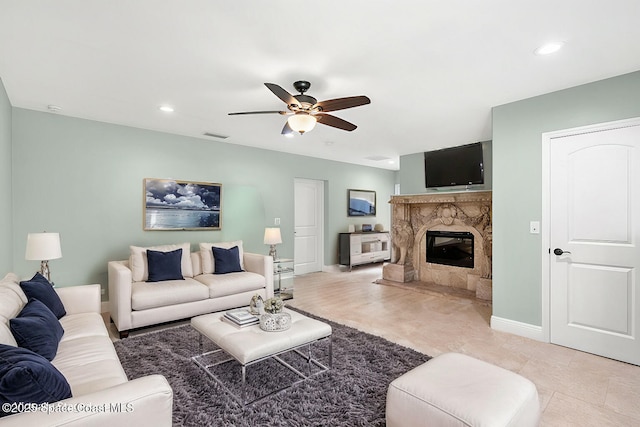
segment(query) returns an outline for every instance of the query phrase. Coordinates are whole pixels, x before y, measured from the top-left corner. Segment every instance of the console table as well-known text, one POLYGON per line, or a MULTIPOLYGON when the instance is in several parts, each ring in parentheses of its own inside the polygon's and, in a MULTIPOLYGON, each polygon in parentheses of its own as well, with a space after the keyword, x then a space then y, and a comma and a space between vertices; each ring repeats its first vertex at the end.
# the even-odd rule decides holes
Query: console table
POLYGON ((344 265, 348 265, 350 269, 354 266, 371 263, 382 262, 390 259, 391 254, 390 237, 388 232, 358 232, 354 233, 339 233, 339 264, 344 265))

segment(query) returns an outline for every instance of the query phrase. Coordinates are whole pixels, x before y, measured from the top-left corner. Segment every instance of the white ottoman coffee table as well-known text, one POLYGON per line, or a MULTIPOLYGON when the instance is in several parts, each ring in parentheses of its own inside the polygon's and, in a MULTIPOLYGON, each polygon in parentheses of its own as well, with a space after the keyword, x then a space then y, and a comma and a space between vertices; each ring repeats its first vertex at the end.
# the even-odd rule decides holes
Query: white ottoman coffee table
POLYGON ((386 413, 387 427, 407 427, 428 426, 432 427, 451 426, 502 427, 533 427, 538 425, 540 416, 540 408, 537 390, 531 381, 515 373, 483 361, 462 354, 446 353, 431 360, 417 367, 396 379, 390 385, 387 392, 386 413))
POLYGON ((330 369, 332 364, 331 339, 332 330, 330 325, 325 323, 305 316, 295 311, 284 309, 291 317, 291 325, 289 329, 282 331, 270 332, 264 331, 257 325, 241 328, 222 320, 224 312, 210 314, 198 316, 191 319, 191 326, 201 334, 200 339, 202 344, 202 337, 206 337, 220 348, 192 357, 192 360, 202 368, 237 400, 243 405, 255 402, 291 386, 291 384, 247 402, 246 397, 246 388, 247 366, 272 358, 297 374, 302 381, 312 376, 330 369), (213 373, 211 368, 230 361, 235 360, 241 365, 242 381, 242 391, 239 396, 235 394, 213 373), (327 367, 311 355, 312 344, 323 340, 328 340, 329 352, 329 361, 327 367), (306 374, 295 368, 278 356, 291 351, 295 352, 306 360, 308 373, 306 374), (205 360, 210 354, 224 352, 232 357, 208 365, 205 360), (312 364, 318 367, 320 371, 313 373, 311 369, 312 364), (307 354, 300 352, 301 347, 307 347, 307 354))

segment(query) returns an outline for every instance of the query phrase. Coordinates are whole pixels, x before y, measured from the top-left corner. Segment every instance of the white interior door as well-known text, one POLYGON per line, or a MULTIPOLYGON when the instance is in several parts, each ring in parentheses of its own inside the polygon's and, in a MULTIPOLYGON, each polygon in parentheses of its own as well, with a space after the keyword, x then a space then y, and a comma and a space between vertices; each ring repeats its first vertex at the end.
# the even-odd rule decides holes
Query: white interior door
POLYGON ((552 138, 550 142, 550 283, 550 340, 554 343, 634 364, 640 364, 640 292, 637 272, 640 265, 640 125, 626 127, 591 129, 587 132, 552 138))
POLYGON ((294 274, 304 274, 322 270, 323 256, 323 237, 324 181, 301 179, 295 179, 294 185, 295 225, 294 252, 294 274))

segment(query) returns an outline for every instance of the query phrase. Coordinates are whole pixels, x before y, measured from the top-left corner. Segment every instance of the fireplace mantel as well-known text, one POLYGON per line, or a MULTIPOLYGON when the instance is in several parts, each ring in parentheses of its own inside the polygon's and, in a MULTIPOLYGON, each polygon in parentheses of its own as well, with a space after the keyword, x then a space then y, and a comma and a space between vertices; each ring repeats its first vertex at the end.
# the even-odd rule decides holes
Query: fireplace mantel
POLYGON ((474 192, 442 193, 433 193, 410 195, 393 195, 389 203, 393 205, 400 204, 428 204, 451 203, 487 202, 490 204, 492 200, 492 191, 478 191, 474 192))
POLYGON ((475 291, 477 297, 491 300, 491 270, 492 228, 491 211, 492 195, 491 191, 468 192, 434 193, 410 195, 394 195, 389 202, 392 206, 392 241, 394 248, 393 261, 382 275, 384 279, 398 281, 409 281, 416 280, 475 291), (464 231, 474 234, 474 268, 468 268, 430 263, 426 261, 426 230, 455 231, 464 231))

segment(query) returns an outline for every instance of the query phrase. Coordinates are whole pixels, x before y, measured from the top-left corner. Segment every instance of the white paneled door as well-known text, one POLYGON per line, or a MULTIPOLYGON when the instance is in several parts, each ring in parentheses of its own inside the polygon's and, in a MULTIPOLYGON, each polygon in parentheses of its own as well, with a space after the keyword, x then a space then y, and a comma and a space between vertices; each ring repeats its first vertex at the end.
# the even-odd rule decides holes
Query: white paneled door
POLYGON ((323 235, 324 185, 323 181, 304 179, 295 179, 294 185, 295 225, 294 252, 294 270, 296 275, 320 271, 322 270, 323 235))
POLYGON ((552 138, 550 142, 550 249, 549 258, 550 340, 554 343, 622 361, 640 365, 640 291, 638 273, 640 262, 640 122, 622 127, 612 125, 589 129, 582 133, 567 134, 552 138))

